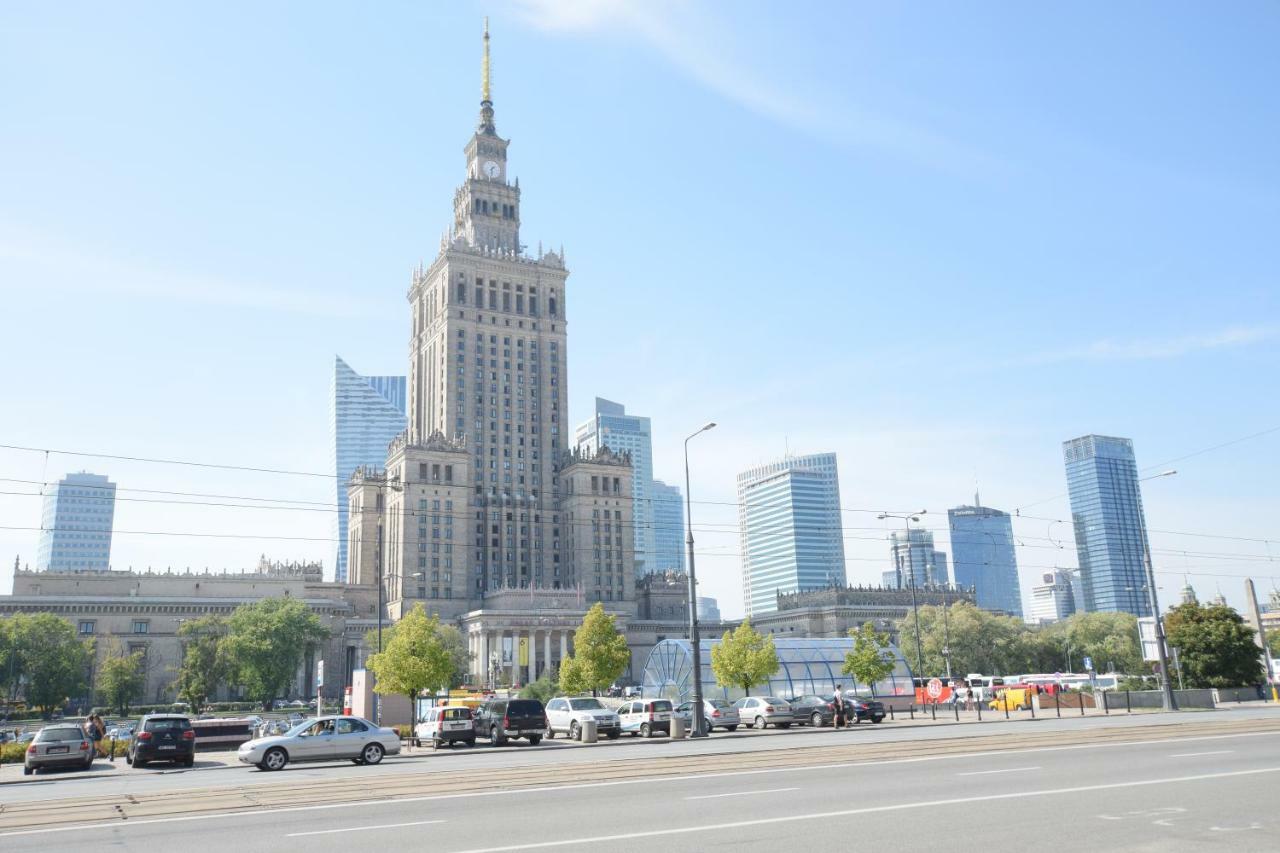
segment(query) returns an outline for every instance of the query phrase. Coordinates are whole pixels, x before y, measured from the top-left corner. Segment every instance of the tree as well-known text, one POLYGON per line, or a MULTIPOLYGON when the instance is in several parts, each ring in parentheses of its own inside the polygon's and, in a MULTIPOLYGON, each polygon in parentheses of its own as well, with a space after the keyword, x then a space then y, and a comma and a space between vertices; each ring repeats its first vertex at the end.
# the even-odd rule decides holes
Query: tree
MULTIPOLYGON (((441 622, 439 628, 440 637, 454 662, 455 668, 449 684, 449 688, 456 688, 470 681, 473 654, 468 650, 465 638, 460 630, 455 626, 441 622)), ((383 648, 387 647, 393 638, 398 623, 383 626, 383 648)), ((377 630, 366 631, 364 638, 365 646, 370 649, 378 649, 377 630)))
POLYGON ((85 690, 88 685, 88 674, 92 661, 92 641, 78 639, 72 623, 51 613, 22 614, 18 613, 4 620, 6 659, 5 675, 11 698, 16 698, 20 689, 27 703, 47 718, 72 696, 85 690))
POLYGON ((605 612, 602 603, 597 602, 586 614, 574 637, 574 656, 562 662, 560 673, 561 688, 566 694, 590 691, 594 694, 610 686, 625 672, 630 661, 630 651, 625 638, 617 629, 614 616, 605 612))
POLYGON ((129 705, 141 696, 145 688, 145 673, 142 653, 125 654, 122 646, 118 640, 113 640, 107 647, 105 657, 98 669, 96 689, 101 695, 107 706, 115 709, 120 716, 127 716, 129 705))
POLYGON ((1083 657, 1090 657, 1097 671, 1112 670, 1123 673, 1137 673, 1144 669, 1139 643, 1136 617, 1131 614, 1119 612, 1075 613, 1063 621, 1042 628, 1042 633, 1054 639, 1062 654, 1057 664, 1050 671, 1064 670, 1074 672, 1083 670, 1083 657), (1070 658, 1065 657, 1068 646, 1070 650, 1070 658))
MULTIPOLYGON (((1032 659, 1040 657, 1043 649, 1026 625, 1019 618, 1003 616, 983 610, 968 602, 961 602, 945 608, 938 606, 918 607, 924 671, 912 673, 917 677, 928 677, 946 672, 947 667, 943 647, 949 647, 952 674, 962 677, 967 673, 1001 674, 1044 670, 1031 666, 1032 659)), ((917 668, 915 644, 915 617, 910 613, 899 623, 898 634, 906 658, 913 670, 917 668)))
POLYGON ((526 699, 535 699, 545 704, 556 695, 559 688, 557 679, 548 672, 544 671, 535 681, 525 686, 519 693, 519 698, 526 699))
POLYGON ((848 633, 854 641, 854 648, 847 653, 841 672, 852 676, 859 683, 874 691, 875 685, 891 675, 896 667, 896 659, 892 650, 888 634, 876 631, 872 623, 866 622, 858 629, 850 629, 848 633))
POLYGON ((455 670, 455 661, 441 635, 441 628, 438 618, 427 616, 421 602, 399 621, 394 635, 390 642, 384 642, 384 651, 368 658, 366 665, 376 676, 375 692, 385 695, 398 694, 408 697, 416 721, 416 699, 424 691, 434 692, 448 687, 455 670))
POLYGON ((1267 632, 1267 644, 1269 652, 1272 658, 1280 658, 1280 630, 1273 628, 1267 632))
POLYGON ((229 632, 225 642, 234 679, 251 699, 262 702, 265 709, 270 710, 272 701, 286 690, 307 651, 329 636, 319 619, 300 601, 287 597, 266 599, 238 607, 228 621, 229 632))
POLYGON ((1194 601, 1168 610, 1164 623, 1168 645, 1179 649, 1179 658, 1187 686, 1195 688, 1229 688, 1257 684, 1263 681, 1261 650, 1257 645, 1253 630, 1235 610, 1225 605, 1202 606, 1194 601))
POLYGON ((201 713, 208 699, 226 682, 230 670, 226 640, 228 628, 227 620, 221 616, 215 614, 184 622, 177 633, 185 640, 182 661, 177 675, 176 684, 179 698, 188 704, 192 713, 201 713))
POLYGON ((772 636, 763 636, 751 627, 748 618, 736 629, 725 633, 719 643, 711 649, 711 669, 720 687, 742 688, 749 696, 752 687, 765 681, 780 668, 772 636))

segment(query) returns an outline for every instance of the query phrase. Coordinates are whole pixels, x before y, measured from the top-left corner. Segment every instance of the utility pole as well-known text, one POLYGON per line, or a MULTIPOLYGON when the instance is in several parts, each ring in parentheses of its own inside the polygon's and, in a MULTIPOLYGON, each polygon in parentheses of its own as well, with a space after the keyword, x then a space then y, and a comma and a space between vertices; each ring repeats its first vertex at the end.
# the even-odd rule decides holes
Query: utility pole
MULTIPOLYGON (((910 584, 915 640, 917 655, 917 678, 923 679, 923 663, 915 579, 915 573, 910 561, 910 521, 919 521, 921 515, 926 514, 927 510, 923 510, 915 514, 895 514, 883 512, 877 516, 878 520, 885 520, 890 518, 903 520, 905 533, 905 560, 900 558, 899 563, 905 562, 910 576, 910 584)), ((900 580, 902 576, 900 568, 899 573, 900 580)))
POLYGON ((686 542, 689 567, 688 574, 688 595, 690 638, 692 657, 693 709, 691 738, 701 738, 707 736, 704 726, 704 713, 701 674, 700 637, 697 609, 695 560, 691 513, 691 492, 688 455, 689 441, 698 435, 716 427, 716 422, 710 422, 685 439, 684 448, 686 483, 686 515, 687 531, 686 542))

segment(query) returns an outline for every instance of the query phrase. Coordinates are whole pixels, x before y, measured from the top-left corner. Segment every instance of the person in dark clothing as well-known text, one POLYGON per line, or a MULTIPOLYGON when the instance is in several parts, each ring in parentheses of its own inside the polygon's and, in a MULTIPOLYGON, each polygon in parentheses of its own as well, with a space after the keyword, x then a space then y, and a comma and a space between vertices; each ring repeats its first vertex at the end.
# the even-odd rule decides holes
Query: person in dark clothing
POLYGON ((846 714, 845 701, 841 689, 841 685, 837 684, 833 695, 834 725, 835 729, 841 729, 846 727, 846 714))

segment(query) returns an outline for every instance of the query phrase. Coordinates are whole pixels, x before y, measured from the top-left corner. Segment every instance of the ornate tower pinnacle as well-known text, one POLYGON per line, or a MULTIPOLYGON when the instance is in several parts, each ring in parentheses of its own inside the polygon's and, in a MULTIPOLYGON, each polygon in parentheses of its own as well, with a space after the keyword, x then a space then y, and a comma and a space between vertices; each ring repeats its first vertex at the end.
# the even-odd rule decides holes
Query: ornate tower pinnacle
POLYGON ((484 17, 482 68, 482 89, 481 112, 478 131, 490 135, 496 135, 493 107, 491 97, 491 83, 490 40, 488 25, 488 16, 484 17))

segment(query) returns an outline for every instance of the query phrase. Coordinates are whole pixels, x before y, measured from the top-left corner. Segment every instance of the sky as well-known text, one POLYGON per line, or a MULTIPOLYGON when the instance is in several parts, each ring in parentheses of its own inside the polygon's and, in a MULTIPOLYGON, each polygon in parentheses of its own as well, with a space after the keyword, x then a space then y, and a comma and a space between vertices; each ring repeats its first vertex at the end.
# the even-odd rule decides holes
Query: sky
POLYGON ((942 4, 495 0, 483 4, 23 4, 0 15, 0 68, 6 96, 0 144, 0 445, 213 463, 300 473, 267 473, 0 449, 0 590, 8 591, 14 562, 35 564, 43 486, 79 469, 110 475, 121 487, 111 557, 116 568, 241 570, 269 558, 332 560, 329 385, 335 353, 364 374, 406 373, 409 273, 435 256, 477 117, 482 17, 491 16, 495 117, 522 188, 523 240, 567 253, 570 422, 583 421, 600 395, 653 419, 656 477, 681 482, 683 438, 709 419, 720 425, 690 445, 700 587, 731 617, 743 613, 734 474, 787 453, 838 453, 849 581, 874 584, 890 563, 882 512, 919 511, 947 551, 945 509, 973 500, 1014 513, 1024 601, 1044 568, 1076 566, 1060 444, 1088 432, 1131 437, 1145 474, 1176 466, 1180 474, 1143 485, 1161 600, 1175 600, 1184 582, 1243 606, 1243 577, 1254 576, 1263 595, 1280 580, 1280 286, 1280 147, 1280 6, 1258 0, 1223 8, 1191 3, 942 4), (181 497, 160 491, 224 495, 258 501, 181 497))

